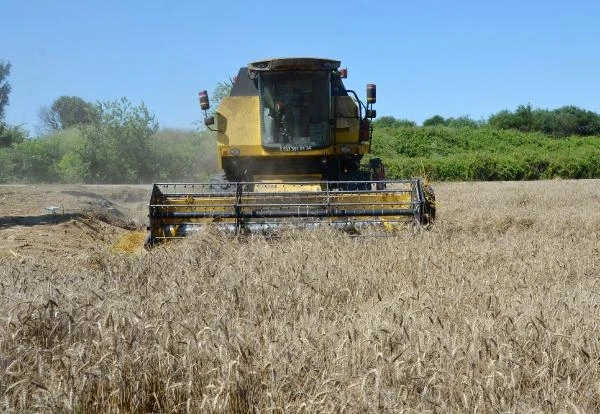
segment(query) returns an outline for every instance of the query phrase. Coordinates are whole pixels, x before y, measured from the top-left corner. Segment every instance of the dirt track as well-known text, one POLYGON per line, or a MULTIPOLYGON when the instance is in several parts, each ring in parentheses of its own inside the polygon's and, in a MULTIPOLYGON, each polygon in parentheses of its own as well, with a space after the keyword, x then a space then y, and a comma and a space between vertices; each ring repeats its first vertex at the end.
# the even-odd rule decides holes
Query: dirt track
POLYGON ((108 248, 127 232, 144 229, 147 224, 147 206, 152 186, 56 185, 1 185, 0 190, 0 258, 15 257, 21 259, 34 255, 65 254, 79 254, 83 251, 91 252, 108 248))

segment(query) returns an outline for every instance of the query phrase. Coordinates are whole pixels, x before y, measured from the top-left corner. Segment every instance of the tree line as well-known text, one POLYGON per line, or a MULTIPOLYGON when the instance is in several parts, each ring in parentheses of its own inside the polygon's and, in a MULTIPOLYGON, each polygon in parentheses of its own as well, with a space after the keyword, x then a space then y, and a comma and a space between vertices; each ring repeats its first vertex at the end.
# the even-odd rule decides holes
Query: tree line
MULTIPOLYGON (((534 108, 530 104, 518 106, 515 111, 504 110, 492 115, 486 120, 476 121, 467 116, 445 118, 439 115, 435 115, 423 121, 423 127, 440 126, 459 128, 467 127, 474 128, 487 126, 503 130, 514 130, 524 132, 539 132, 549 136, 557 137, 580 136, 600 136, 600 114, 574 106, 564 106, 553 110, 534 108)), ((418 127, 414 121, 399 119, 389 116, 385 116, 375 121, 375 125, 379 127, 418 127)))
POLYGON ((9 102, 10 85, 7 80, 11 68, 9 63, 0 62, 0 183, 28 182, 99 183, 147 183, 163 180, 183 180, 190 181, 205 180, 216 168, 215 152, 216 142, 205 132, 194 130, 160 129, 156 117, 144 103, 134 104, 125 98, 104 102, 88 102, 77 96, 61 96, 54 100, 51 105, 41 107, 39 117, 41 135, 33 140, 21 126, 11 126, 5 121, 4 112, 9 102))
POLYGON ((71 123, 71 116, 52 116, 53 129, 46 134, 35 139, 12 140, 9 145, 0 149, 0 183, 29 182, 56 183, 146 183, 177 180, 188 181, 206 180, 216 168, 215 152, 216 148, 215 140, 205 132, 192 130, 160 129, 155 116, 144 104, 135 105, 126 98, 116 100, 83 105, 91 111, 78 113, 86 119, 71 123))
MULTIPOLYGON (((7 80, 11 69, 10 63, 0 62, 0 183, 26 182, 87 183, 147 183, 159 181, 204 181, 216 170, 216 141, 209 131, 161 129, 155 115, 143 103, 135 105, 125 97, 114 101, 92 103, 76 96, 61 96, 39 110, 40 135, 33 139, 23 127, 7 124, 4 116, 11 88, 7 80)), ((391 178, 403 178, 425 174, 436 180, 511 180, 549 178, 600 178, 600 115, 574 106, 566 106, 553 110, 535 109, 528 105, 521 105, 514 111, 504 110, 490 116, 487 120, 476 121, 467 116, 448 118, 437 115, 425 120, 420 127, 413 121, 384 116, 374 122, 373 154, 384 158, 391 178)), ((213 104, 220 100, 230 84, 222 83, 217 86, 213 95, 213 104)))

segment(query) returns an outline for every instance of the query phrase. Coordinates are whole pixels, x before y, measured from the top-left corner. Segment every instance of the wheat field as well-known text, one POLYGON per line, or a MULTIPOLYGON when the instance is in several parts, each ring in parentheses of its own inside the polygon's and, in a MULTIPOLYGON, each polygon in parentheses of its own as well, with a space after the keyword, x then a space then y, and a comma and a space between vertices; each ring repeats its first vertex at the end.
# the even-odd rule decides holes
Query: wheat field
POLYGON ((100 243, 96 251, 60 256, 47 255, 20 260, 4 258, 0 271, 0 408, 3 412, 148 413, 198 412, 415 413, 600 413, 600 180, 563 181, 436 184, 438 220, 430 230, 407 228, 392 237, 355 237, 329 229, 284 232, 276 237, 229 237, 210 231, 133 255, 118 253, 100 243))

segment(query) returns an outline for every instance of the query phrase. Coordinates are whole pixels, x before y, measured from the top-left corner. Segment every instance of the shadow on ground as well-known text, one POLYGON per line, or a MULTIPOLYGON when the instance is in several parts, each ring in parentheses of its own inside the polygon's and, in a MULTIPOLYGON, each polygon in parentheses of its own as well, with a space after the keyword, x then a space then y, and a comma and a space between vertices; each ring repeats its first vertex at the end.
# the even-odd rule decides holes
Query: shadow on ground
POLYGON ((28 227, 42 225, 58 224, 72 220, 82 219, 87 216, 80 213, 68 213, 66 214, 46 214, 35 216, 12 216, 6 217, 0 216, 0 229, 3 229, 16 226, 26 226, 28 227))

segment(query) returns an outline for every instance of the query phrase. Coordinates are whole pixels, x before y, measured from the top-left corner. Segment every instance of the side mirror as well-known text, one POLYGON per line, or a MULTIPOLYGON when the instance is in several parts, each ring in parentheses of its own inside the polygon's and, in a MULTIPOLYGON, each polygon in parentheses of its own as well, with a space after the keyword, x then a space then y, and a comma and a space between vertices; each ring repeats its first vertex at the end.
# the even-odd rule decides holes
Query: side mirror
POLYGON ((376 103, 376 85, 374 84, 367 84, 367 102, 368 104, 372 104, 376 103))
POLYGON ((203 111, 207 111, 210 107, 210 105, 208 95, 206 90, 204 90, 199 92, 199 98, 200 106, 203 111))

